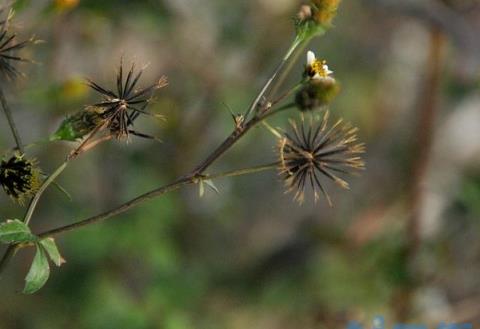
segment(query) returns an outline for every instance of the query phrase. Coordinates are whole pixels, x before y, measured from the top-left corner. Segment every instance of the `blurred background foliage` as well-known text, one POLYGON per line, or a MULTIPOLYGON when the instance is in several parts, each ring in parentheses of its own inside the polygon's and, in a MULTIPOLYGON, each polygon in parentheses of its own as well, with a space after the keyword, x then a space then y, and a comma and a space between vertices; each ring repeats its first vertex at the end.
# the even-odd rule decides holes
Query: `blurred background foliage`
MULTIPOLYGON (((291 201, 275 172, 216 182, 221 194, 209 193, 200 200, 194 186, 149 202, 109 222, 63 235, 58 241, 67 263, 60 269, 55 269, 47 286, 33 297, 18 293, 33 253, 25 249, 16 258, 0 282, 0 329, 95 328, 101 329, 138 328, 344 328, 350 320, 358 321, 370 327, 374 315, 385 315, 388 324, 398 321, 423 323, 434 326, 443 321, 480 322, 480 96, 478 92, 480 45, 476 33, 480 28, 480 4, 478 0, 343 1, 334 29, 309 47, 327 61, 342 84, 342 93, 331 107, 334 117, 344 117, 360 128, 360 136, 368 145, 366 173, 352 180, 352 190, 346 193, 329 186, 335 205, 332 209, 324 201, 299 206, 291 201)), ((93 100, 95 95, 84 85, 84 77, 111 84, 121 56, 148 66, 143 83, 167 74, 171 85, 159 91, 152 110, 169 118, 166 122, 138 119, 143 131, 162 137, 163 144, 134 138, 130 144, 110 142, 79 158, 58 181, 74 196, 70 203, 57 189, 48 190, 32 222, 36 232, 74 221, 112 207, 136 195, 159 186, 190 170, 232 130, 229 110, 243 111, 293 39, 292 19, 300 2, 296 0, 101 0, 17 0, 14 24, 21 36, 35 35, 46 42, 25 51, 40 64, 21 66, 28 75, 6 90, 24 141, 39 143, 28 152, 38 158, 44 171, 51 172, 64 158, 73 145, 64 143, 43 143, 65 117, 93 100)), ((257 129, 237 145, 212 171, 230 169, 274 161, 275 140, 264 129, 257 129)), ((24 210, 0 195, 0 218, 18 218, 24 210)), ((0 148, 6 151, 13 144, 3 117, 0 121, 0 148)), ((293 85, 301 76, 303 56, 287 82, 293 85)), ((286 119, 297 114, 289 112, 271 121, 275 125, 286 127, 286 119)))

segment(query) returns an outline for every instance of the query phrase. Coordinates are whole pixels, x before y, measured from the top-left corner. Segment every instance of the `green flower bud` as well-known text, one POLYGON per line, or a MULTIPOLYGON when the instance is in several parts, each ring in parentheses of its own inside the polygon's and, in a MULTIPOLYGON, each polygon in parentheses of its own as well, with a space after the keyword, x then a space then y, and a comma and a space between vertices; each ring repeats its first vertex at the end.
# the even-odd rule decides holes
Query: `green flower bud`
POLYGON ((309 111, 329 105, 338 94, 340 90, 340 87, 336 80, 332 78, 327 78, 325 79, 312 79, 305 83, 301 89, 296 95, 295 100, 296 104, 301 111, 309 111))
POLYGON ((89 133, 105 121, 102 116, 103 110, 97 107, 90 106, 68 117, 63 121, 58 129, 54 134, 50 136, 50 140, 53 141, 57 140, 74 141, 80 139, 89 133))
POLYGON ((341 0, 312 0, 309 5, 302 5, 296 17, 295 21, 297 37, 301 39, 306 40, 323 34, 332 26, 332 22, 337 13, 338 7, 341 0))

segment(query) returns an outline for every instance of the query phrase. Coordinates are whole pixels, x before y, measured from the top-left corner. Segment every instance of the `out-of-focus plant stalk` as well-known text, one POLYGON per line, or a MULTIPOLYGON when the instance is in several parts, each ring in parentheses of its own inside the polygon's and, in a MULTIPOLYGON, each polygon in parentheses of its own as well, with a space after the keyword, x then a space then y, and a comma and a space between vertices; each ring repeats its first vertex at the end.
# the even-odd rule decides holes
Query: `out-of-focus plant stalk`
MULTIPOLYGON (((267 81, 248 109, 244 115, 245 119, 248 119, 251 113, 255 111, 259 105, 265 95, 274 81, 288 62, 299 46, 307 40, 304 36, 297 35, 280 63, 275 70, 271 77, 267 81)), ((284 72, 289 73, 285 70, 284 72)))
POLYGON ((432 28, 430 35, 429 50, 427 59, 424 85, 420 93, 422 96, 419 101, 419 110, 418 123, 415 135, 413 157, 414 161, 411 170, 411 180, 409 184, 408 206, 409 212, 409 216, 406 226, 407 242, 406 249, 406 265, 411 273, 410 277, 411 281, 406 289, 403 286, 394 298, 394 307, 396 320, 402 323, 410 319, 413 309, 413 297, 416 287, 419 283, 414 273, 412 273, 414 264, 421 245, 421 212, 424 205, 424 186, 428 167, 431 155, 434 133, 434 126, 438 111, 439 95, 439 91, 441 83, 441 76, 444 60, 445 43, 446 39, 444 33, 436 28, 432 28))
POLYGON ((2 86, 0 86, 0 101, 5 115, 7 119, 11 132, 16 144, 16 148, 22 153, 24 152, 22 141, 13 118, 11 111, 5 96, 3 90, 2 86))

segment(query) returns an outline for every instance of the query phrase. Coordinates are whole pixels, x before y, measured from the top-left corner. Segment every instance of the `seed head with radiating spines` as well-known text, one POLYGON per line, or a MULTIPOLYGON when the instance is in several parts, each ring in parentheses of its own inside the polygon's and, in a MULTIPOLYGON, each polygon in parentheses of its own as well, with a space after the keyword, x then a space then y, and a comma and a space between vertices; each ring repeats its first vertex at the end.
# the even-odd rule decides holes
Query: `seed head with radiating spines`
MULTIPOLYGON (((1 79, 13 80, 18 76, 22 74, 15 66, 17 62, 31 62, 31 60, 21 57, 16 53, 20 50, 30 44, 36 43, 33 37, 24 41, 17 42, 15 33, 10 33, 8 30, 9 21, 13 16, 13 11, 9 10, 5 20, 0 21, 0 71, 1 79)), ((7 10, 3 7, 0 11, 0 15, 7 10)))
POLYGON ((350 174, 357 170, 364 169, 364 163, 359 155, 365 152, 364 143, 357 143, 357 129, 339 119, 333 126, 328 127, 329 113, 327 110, 322 118, 310 116, 308 121, 302 115, 300 124, 291 120, 291 132, 285 133, 280 140, 278 149, 280 158, 280 164, 279 171, 287 186, 287 192, 294 192, 294 199, 303 204, 306 187, 310 186, 313 191, 315 201, 319 200, 319 190, 326 198, 331 206, 331 200, 325 188, 325 178, 345 189, 349 189, 349 184, 337 175, 343 175, 350 174))
POLYGON ((165 76, 161 77, 157 82, 147 87, 140 89, 135 89, 144 70, 144 67, 134 75, 135 67, 133 63, 125 78, 124 76, 123 61, 121 61, 116 80, 116 90, 114 91, 104 88, 92 81, 88 79, 88 85, 103 96, 103 100, 99 103, 90 106, 100 108, 102 113, 102 117, 106 126, 112 135, 119 139, 123 139, 128 137, 130 133, 136 135, 143 137, 150 137, 137 132, 131 129, 135 120, 139 115, 144 114, 158 117, 162 116, 152 114, 146 111, 148 105, 154 91, 167 85, 167 80, 165 76))
POLYGON ((39 189, 41 182, 41 172, 37 165, 35 160, 28 159, 22 154, 17 153, 7 159, 3 159, 0 163, 0 184, 7 195, 11 197, 15 201, 21 204, 29 197, 33 196, 39 189))

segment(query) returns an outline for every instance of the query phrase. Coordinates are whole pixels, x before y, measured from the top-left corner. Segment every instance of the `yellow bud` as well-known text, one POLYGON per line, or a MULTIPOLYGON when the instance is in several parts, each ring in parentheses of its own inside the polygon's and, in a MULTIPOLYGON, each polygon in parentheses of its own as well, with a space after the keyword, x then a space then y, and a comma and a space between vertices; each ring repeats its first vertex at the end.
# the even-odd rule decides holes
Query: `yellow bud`
POLYGON ((341 0, 312 0, 312 3, 315 9, 313 15, 313 17, 317 24, 327 26, 331 25, 332 20, 336 16, 338 7, 341 0))
POLYGON ((69 10, 74 8, 79 4, 80 0, 55 0, 55 8, 62 11, 65 10, 69 10))

